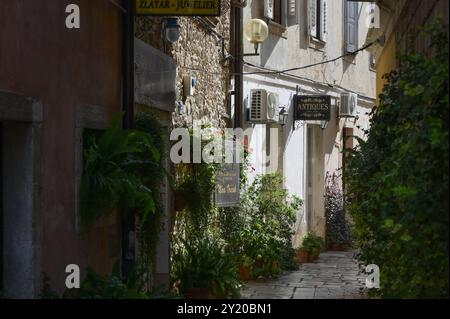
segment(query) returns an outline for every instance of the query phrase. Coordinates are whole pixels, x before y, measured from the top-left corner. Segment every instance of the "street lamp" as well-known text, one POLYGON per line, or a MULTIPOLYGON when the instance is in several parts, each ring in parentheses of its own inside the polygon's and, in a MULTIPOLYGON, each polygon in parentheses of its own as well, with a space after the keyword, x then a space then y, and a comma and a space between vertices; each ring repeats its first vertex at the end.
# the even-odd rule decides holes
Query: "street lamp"
POLYGON ((247 22, 244 30, 245 36, 249 42, 254 44, 255 52, 254 54, 244 54, 244 56, 257 56, 259 55, 258 51, 259 45, 267 39, 269 34, 267 24, 263 20, 259 19, 252 19, 247 22))
POLYGON ((288 117, 289 115, 285 108, 286 107, 282 107, 279 113, 279 123, 281 126, 285 126, 286 125, 288 121, 288 117))
POLYGON ((180 36, 180 31, 181 27, 178 23, 178 18, 166 18, 162 20, 163 31, 163 35, 165 40, 172 44, 176 43, 179 40, 180 36))

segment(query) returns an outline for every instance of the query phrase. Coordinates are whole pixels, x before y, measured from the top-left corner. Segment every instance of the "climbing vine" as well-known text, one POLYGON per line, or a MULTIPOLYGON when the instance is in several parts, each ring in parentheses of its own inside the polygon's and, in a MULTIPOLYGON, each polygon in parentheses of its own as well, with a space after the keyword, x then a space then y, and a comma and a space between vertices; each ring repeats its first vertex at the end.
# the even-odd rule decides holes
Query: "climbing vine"
POLYGON ((448 243, 449 217, 448 185, 449 153, 448 46, 448 34, 446 29, 435 25, 422 30, 431 39, 430 56, 412 53, 403 56, 399 68, 386 76, 388 82, 380 96, 380 106, 374 110, 368 141, 359 141, 361 147, 353 152, 346 174, 348 190, 349 210, 355 222, 355 234, 363 262, 380 266, 381 284, 381 296, 387 298, 425 298, 448 297, 449 270, 449 247, 448 243))
POLYGON ((122 130, 121 125, 121 115, 115 117, 110 126, 103 134, 97 134, 91 133, 87 135, 84 153, 84 163, 80 194, 82 223, 88 228, 102 216, 112 213, 117 210, 121 211, 123 219, 130 214, 135 214, 138 221, 138 237, 140 248, 140 255, 139 262, 148 267, 152 265, 155 256, 163 207, 161 202, 159 188, 165 175, 163 164, 163 157, 161 152, 164 148, 161 127, 156 119, 148 113, 137 114, 135 130, 122 130))

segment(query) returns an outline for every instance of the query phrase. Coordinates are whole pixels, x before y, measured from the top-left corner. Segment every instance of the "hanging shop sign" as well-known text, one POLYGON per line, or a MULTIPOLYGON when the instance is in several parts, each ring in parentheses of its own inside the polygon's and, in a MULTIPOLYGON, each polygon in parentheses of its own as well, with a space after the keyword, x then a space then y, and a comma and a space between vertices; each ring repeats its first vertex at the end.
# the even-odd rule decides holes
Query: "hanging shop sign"
POLYGON ((137 15, 145 15, 168 16, 220 16, 221 6, 221 0, 135 0, 136 4, 135 10, 137 15))
POLYGON ((215 203, 217 207, 234 207, 240 204, 240 167, 238 163, 232 164, 223 164, 216 174, 216 182, 215 199, 215 203))
POLYGON ((331 117, 331 96, 320 96, 296 95, 294 100, 295 106, 295 121, 329 121, 331 117))

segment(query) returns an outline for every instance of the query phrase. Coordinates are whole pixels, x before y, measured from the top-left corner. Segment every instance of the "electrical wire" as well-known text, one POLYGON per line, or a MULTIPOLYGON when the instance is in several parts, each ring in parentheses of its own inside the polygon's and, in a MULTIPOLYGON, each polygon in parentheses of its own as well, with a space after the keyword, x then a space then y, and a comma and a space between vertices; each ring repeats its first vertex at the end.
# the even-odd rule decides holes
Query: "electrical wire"
MULTIPOLYGON (((330 63, 335 62, 348 56, 352 56, 359 52, 363 51, 367 49, 376 43, 380 41, 378 39, 358 49, 353 52, 344 54, 335 58, 315 63, 298 67, 296 67, 280 71, 276 70, 266 71, 261 71, 244 73, 241 75, 246 75, 267 74, 286 74, 284 73, 295 71, 302 70, 320 65, 326 64, 330 63)), ((244 61, 242 61, 246 64, 248 64, 248 62, 244 61)))
MULTIPOLYGON (((307 65, 292 68, 284 70, 274 70, 253 64, 242 59, 239 59, 244 65, 245 65, 261 70, 261 71, 250 72, 228 73, 230 76, 234 76, 241 75, 239 76, 254 75, 284 75, 293 78, 299 79, 310 83, 319 84, 326 87, 333 88, 337 88, 344 91, 358 94, 358 95, 369 99, 373 99, 373 97, 367 96, 335 84, 332 84, 314 80, 294 74, 288 72, 308 69, 316 66, 323 65, 335 62, 348 56, 353 56, 357 53, 363 51, 367 49, 379 41, 378 39, 368 44, 363 46, 351 53, 347 53, 332 59, 327 60, 307 65)), ((179 65, 177 66, 187 70, 204 73, 210 75, 223 76, 224 74, 220 72, 214 72, 206 70, 200 67, 189 67, 185 65, 179 65)), ((229 53, 228 58, 235 60, 239 60, 238 59, 230 54, 229 53)), ((164 72, 150 72, 153 73, 166 73, 164 72)))

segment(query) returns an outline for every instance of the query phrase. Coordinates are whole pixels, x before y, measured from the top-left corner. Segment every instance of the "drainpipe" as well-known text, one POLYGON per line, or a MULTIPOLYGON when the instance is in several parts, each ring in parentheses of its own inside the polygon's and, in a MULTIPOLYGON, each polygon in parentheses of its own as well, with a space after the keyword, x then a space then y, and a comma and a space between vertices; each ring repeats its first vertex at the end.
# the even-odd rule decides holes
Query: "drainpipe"
POLYGON ((123 36, 123 109, 124 115, 123 126, 125 130, 133 127, 134 109, 134 23, 133 6, 134 0, 126 0, 126 13, 124 13, 123 36))
MULTIPOLYGON (((129 129, 133 127, 134 111, 134 23, 133 6, 134 0, 125 0, 124 4, 126 11, 123 15, 123 38, 122 42, 123 72, 123 92, 122 111, 124 112, 123 123, 123 129, 129 129)), ((135 220, 133 212, 124 212, 126 213, 121 215, 128 217, 122 219, 122 251, 121 262, 122 277, 127 279, 135 263, 135 220)))
POLYGON ((243 123, 242 119, 243 109, 243 63, 242 59, 243 53, 243 8, 237 6, 233 8, 233 53, 232 53, 234 57, 233 62, 233 72, 235 75, 235 88, 234 92, 235 96, 234 125, 235 128, 242 127, 243 123))

